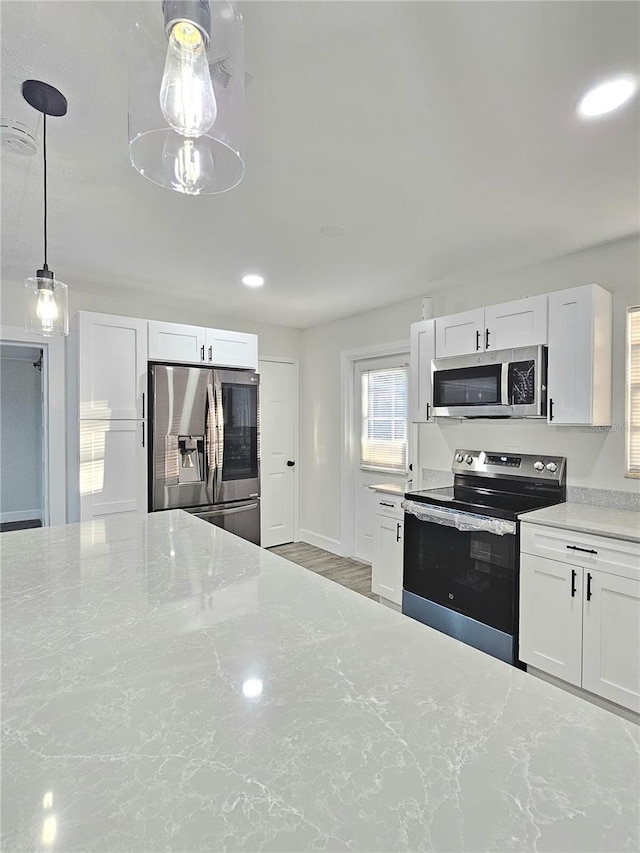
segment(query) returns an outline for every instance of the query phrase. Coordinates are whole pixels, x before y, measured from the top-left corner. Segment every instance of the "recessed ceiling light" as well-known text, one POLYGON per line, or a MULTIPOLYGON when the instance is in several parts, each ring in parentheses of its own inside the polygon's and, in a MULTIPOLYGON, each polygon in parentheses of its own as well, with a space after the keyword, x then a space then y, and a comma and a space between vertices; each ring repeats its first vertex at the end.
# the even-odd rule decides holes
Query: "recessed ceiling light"
POLYGON ((261 287, 264 283, 264 279, 262 276, 255 274, 250 274, 243 276, 242 281, 243 284, 249 287, 261 287))
POLYGON ((609 80, 589 90, 580 101, 577 108, 579 115, 586 118, 597 117, 611 112, 630 100, 638 89, 638 80, 631 75, 624 75, 609 80))
POLYGON ((320 228, 322 235, 329 237, 342 237, 347 233, 347 229, 343 226, 339 225, 326 225, 320 228))

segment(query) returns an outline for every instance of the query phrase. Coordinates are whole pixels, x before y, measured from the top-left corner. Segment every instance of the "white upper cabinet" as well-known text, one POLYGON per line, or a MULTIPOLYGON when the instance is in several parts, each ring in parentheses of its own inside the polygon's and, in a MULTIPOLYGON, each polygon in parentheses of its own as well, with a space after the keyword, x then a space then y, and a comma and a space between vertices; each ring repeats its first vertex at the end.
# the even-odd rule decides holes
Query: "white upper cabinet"
POLYGON ((611 425, 612 298, 612 294, 595 284, 549 293, 548 407, 548 422, 555 424, 577 424, 597 426, 611 425))
POLYGON ((410 347, 409 394, 409 420, 413 422, 426 422, 431 419, 432 401, 431 366, 432 360, 435 356, 435 320, 431 319, 411 324, 410 347))
POLYGON ((491 350, 499 350, 547 344, 547 312, 548 296, 544 294, 447 316, 436 318, 436 357, 439 358, 469 354, 491 350))
POLYGON ((174 362, 201 363, 205 362, 206 329, 202 327, 153 321, 149 321, 149 359, 154 360, 174 362))
POLYGON ((127 420, 140 419, 146 416, 144 395, 147 375, 147 321, 125 317, 87 312, 78 312, 78 398, 80 419, 110 419, 127 420))
POLYGON ((235 367, 258 370, 258 340, 256 335, 239 332, 214 329, 206 329, 206 357, 208 362, 216 366, 235 367))
POLYGON ((204 364, 208 366, 233 367, 258 370, 258 339, 254 334, 169 323, 149 321, 149 358, 153 360, 197 364, 204 364))
POLYGON ((435 318, 435 350, 437 358, 462 355, 484 350, 484 308, 481 308, 448 316, 435 318))
POLYGON ((484 335, 484 349, 499 350, 530 346, 547 344, 548 294, 544 294, 497 305, 489 306, 484 309, 485 330, 484 335))

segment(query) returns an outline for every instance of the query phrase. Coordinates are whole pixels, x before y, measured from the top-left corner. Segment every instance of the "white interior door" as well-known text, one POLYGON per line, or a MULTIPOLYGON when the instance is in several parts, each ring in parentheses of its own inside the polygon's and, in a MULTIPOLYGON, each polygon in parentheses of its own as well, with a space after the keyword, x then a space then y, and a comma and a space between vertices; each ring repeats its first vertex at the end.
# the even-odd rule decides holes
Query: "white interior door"
POLYGON ((261 412, 261 543, 264 548, 294 541, 296 533, 295 516, 297 477, 296 470, 298 438, 298 365, 290 362, 266 360, 259 360, 261 412))

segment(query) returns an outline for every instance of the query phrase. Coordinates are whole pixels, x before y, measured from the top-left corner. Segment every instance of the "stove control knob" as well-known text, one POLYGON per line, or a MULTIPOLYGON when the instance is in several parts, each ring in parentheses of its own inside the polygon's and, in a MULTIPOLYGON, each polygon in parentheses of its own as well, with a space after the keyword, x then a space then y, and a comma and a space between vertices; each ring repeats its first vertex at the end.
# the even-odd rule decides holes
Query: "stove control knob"
POLYGON ((456 456, 456 461, 457 463, 461 463, 464 461, 464 457, 463 454, 458 453, 456 456))
POLYGON ((471 455, 467 455, 465 458, 466 463, 470 465, 473 463, 473 458, 471 455))
POLYGON ((544 463, 539 460, 535 462, 533 466, 536 471, 543 471, 545 467, 544 463))
POLYGON ((550 463, 547 463, 546 467, 549 472, 554 473, 557 471, 557 464, 553 462, 548 462, 550 463))

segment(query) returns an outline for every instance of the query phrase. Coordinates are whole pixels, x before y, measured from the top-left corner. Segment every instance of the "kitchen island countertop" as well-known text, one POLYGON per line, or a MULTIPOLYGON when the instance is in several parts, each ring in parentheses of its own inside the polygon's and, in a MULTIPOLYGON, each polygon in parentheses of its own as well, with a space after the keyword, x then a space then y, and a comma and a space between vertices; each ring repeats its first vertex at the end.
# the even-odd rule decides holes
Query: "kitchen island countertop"
POLYGON ((519 517, 522 522, 561 528, 596 535, 600 535, 633 542, 640 542, 640 513, 632 510, 577 503, 566 502, 521 514, 519 517))
POLYGON ((199 850, 521 850, 604 851, 639 849, 640 730, 635 725, 181 511, 116 518, 2 535, 2 849, 110 851, 199 850))

